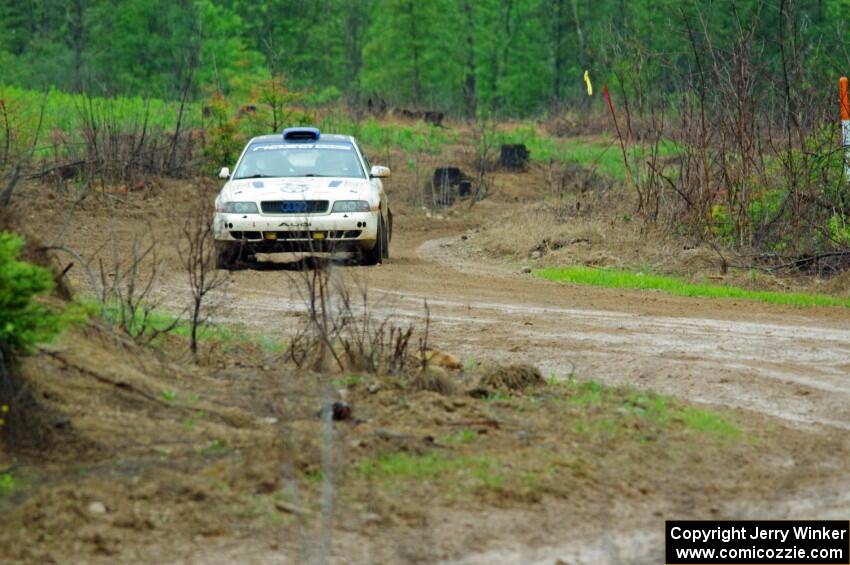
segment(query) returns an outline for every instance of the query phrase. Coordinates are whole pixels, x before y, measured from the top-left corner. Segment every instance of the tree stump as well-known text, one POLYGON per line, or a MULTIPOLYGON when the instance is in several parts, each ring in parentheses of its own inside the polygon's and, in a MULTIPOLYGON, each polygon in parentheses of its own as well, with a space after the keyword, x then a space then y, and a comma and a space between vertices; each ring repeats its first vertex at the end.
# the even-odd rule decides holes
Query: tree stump
POLYGON ((527 169, 529 157, 529 152, 524 144, 502 144, 499 163, 502 168, 513 170, 523 170, 527 169))
POLYGON ((432 203, 435 208, 439 208, 451 206, 458 197, 462 198, 470 196, 472 191, 472 183, 458 167, 440 167, 434 169, 431 184, 432 203))
POLYGON ((458 167, 440 167, 435 169, 433 175, 433 185, 438 186, 446 185, 453 186, 457 186, 463 179, 464 175, 458 167))
POLYGON ((444 119, 444 113, 437 111, 423 111, 423 120, 427 123, 431 124, 435 126, 442 127, 442 123, 444 119))

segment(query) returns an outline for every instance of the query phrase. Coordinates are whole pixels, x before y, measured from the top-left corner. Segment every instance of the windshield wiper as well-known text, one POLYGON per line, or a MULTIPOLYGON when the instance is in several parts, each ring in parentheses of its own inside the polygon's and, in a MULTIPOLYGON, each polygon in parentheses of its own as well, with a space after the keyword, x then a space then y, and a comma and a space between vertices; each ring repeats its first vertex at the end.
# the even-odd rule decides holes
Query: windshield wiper
POLYGON ((302 175, 305 177, 332 177, 336 175, 328 175, 311 173, 309 174, 302 175))
POLYGON ((236 177, 232 180, 254 179, 259 178, 276 178, 271 175, 257 174, 254 175, 240 177, 236 177))

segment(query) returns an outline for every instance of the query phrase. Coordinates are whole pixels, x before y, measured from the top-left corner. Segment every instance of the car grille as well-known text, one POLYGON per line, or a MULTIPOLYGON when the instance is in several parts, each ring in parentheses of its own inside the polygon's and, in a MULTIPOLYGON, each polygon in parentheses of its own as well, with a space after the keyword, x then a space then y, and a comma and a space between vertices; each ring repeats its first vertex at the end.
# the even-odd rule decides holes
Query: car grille
POLYGON ((282 201, 265 201, 261 202, 261 209, 264 214, 314 214, 327 212, 329 205, 329 201, 325 200, 286 200, 282 201))

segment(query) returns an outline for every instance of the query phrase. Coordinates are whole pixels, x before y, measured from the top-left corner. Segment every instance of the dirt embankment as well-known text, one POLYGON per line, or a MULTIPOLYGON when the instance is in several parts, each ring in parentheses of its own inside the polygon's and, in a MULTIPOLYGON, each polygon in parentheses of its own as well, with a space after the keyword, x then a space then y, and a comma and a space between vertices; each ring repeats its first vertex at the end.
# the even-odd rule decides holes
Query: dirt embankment
POLYGON ((347 374, 324 376, 285 368, 272 354, 248 343, 237 344, 211 367, 192 368, 142 350, 99 328, 73 331, 26 362, 24 369, 43 408, 54 417, 56 447, 48 453, 31 453, 14 464, 15 487, 3 490, 0 553, 9 562, 173 562, 181 560, 304 563, 326 551, 336 562, 491 562, 498 556, 528 563, 530 556, 580 557, 579 562, 611 562, 637 551, 640 559, 656 560, 660 546, 646 522, 660 524, 664 517, 723 517, 770 507, 777 500, 830 484, 838 459, 846 458, 846 443, 833 437, 790 428, 765 417, 736 411, 707 411, 649 393, 579 381, 549 382, 525 368, 491 370, 484 367, 443 374, 454 383, 453 392, 424 392, 416 379, 347 374), (617 549, 596 547, 598 534, 613 520, 635 533, 634 540, 617 549), (349 417, 324 428, 318 408, 343 400, 353 409, 349 417))

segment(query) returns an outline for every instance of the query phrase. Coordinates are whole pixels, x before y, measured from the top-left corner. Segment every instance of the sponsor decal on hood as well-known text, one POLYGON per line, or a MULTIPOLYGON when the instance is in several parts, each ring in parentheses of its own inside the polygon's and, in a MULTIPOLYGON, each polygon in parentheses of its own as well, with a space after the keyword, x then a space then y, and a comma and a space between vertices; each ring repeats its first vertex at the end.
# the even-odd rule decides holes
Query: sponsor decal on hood
POLYGON ((371 183, 365 179, 334 178, 320 177, 298 177, 296 178, 276 178, 259 180, 253 179, 241 179, 230 181, 222 193, 222 197, 224 201, 243 199, 258 200, 267 199, 308 198, 312 196, 320 196, 330 199, 344 197, 349 199, 354 195, 359 195, 369 200, 373 190, 371 183))

